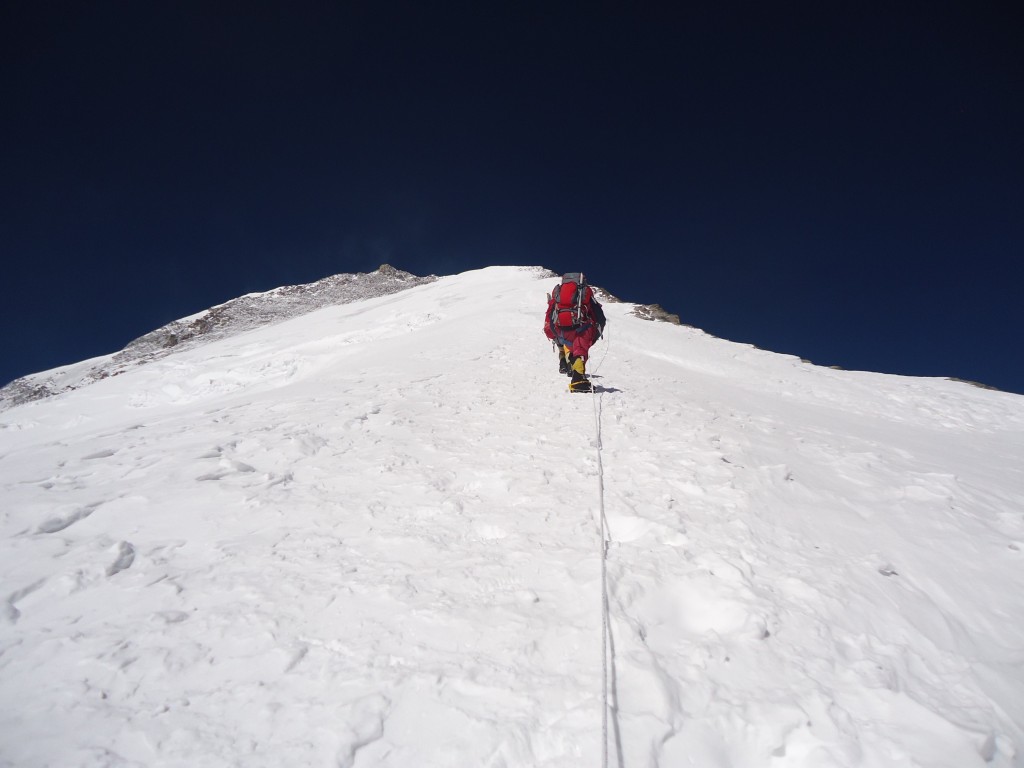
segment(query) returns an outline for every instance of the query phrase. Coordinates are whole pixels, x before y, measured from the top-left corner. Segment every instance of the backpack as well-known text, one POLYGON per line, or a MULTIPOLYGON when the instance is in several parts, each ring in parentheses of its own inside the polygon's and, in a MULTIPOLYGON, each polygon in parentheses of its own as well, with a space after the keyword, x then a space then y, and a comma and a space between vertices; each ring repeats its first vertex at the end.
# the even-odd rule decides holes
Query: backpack
POLYGON ((551 322, 552 328, 572 329, 577 328, 589 321, 589 302, 592 295, 591 289, 586 285, 583 273, 566 273, 562 279, 562 283, 553 290, 552 295, 554 303, 552 310, 551 322))

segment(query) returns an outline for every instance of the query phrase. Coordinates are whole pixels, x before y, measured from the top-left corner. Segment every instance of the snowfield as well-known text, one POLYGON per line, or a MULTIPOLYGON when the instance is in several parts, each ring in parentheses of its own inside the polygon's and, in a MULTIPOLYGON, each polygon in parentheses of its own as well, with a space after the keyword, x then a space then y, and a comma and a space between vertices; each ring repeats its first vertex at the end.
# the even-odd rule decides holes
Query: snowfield
POLYGON ((265 766, 563 768, 607 764, 624 768, 1009 767, 1024 763, 1024 398, 949 381, 832 370, 630 314, 633 305, 608 302, 609 330, 590 358, 600 395, 571 395, 540 327, 551 275, 539 269, 493 267, 304 315, 179 351, 73 391, 0 412, 0 766, 265 766), (610 631, 607 744, 603 744, 601 488, 608 526, 607 577, 610 631))

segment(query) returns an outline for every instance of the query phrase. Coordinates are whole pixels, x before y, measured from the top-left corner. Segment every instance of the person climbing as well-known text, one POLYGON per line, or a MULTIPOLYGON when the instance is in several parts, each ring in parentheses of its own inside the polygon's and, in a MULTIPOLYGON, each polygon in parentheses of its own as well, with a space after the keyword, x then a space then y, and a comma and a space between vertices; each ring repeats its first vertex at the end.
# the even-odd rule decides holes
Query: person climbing
POLYGON ((566 273, 558 286, 554 288, 549 298, 543 333, 554 343, 559 354, 559 372, 571 376, 569 386, 570 392, 593 392, 592 384, 586 375, 586 364, 590 348, 603 334, 606 318, 601 305, 594 296, 592 288, 587 284, 583 273, 566 273))

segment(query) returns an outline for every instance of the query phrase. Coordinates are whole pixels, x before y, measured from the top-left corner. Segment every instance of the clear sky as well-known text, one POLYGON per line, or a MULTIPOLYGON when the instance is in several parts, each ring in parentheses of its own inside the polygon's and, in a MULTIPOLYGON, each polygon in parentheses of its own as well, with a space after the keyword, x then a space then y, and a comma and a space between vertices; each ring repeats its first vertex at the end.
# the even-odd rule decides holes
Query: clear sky
POLYGON ((687 322, 719 336, 845 368, 971 379, 1024 394, 1021 336, 1024 329, 1024 31, 1009 3, 459 3, 324 2, 66 3, 10 2, 0 8, 0 237, 4 280, 0 380, 110 352, 159 325, 239 295, 389 263, 416 273, 447 274, 492 264, 525 264, 580 271, 625 300, 660 303, 687 322))

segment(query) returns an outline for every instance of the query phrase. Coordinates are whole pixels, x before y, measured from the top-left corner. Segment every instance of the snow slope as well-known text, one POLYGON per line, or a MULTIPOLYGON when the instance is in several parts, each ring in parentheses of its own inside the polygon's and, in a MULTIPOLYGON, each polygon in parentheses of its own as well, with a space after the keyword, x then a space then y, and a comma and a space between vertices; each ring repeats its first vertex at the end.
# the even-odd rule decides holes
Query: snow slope
POLYGON ((600 515, 602 486, 609 530, 607 571, 611 627, 609 765, 636 767, 924 766, 946 768, 1024 764, 1024 398, 948 381, 837 371, 630 315, 631 305, 608 303, 609 330, 590 361, 604 394, 570 396, 539 326, 550 276, 537 269, 496 267, 309 314, 181 351, 65 394, 0 412, 0 765, 21 766, 596 766, 602 759, 602 605, 600 515))
POLYGON ((48 371, 22 377, 0 388, 0 410, 84 387, 108 377, 121 375, 127 370, 178 352, 299 316, 323 307, 392 294, 416 285, 434 281, 436 276, 418 277, 384 264, 372 273, 338 274, 307 284, 284 286, 266 292, 247 294, 173 322, 135 339, 119 352, 48 371))

